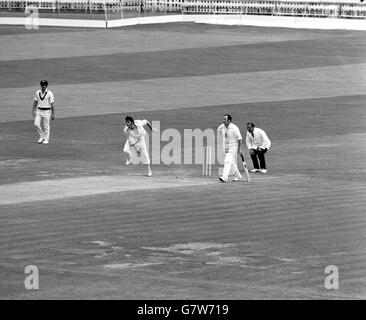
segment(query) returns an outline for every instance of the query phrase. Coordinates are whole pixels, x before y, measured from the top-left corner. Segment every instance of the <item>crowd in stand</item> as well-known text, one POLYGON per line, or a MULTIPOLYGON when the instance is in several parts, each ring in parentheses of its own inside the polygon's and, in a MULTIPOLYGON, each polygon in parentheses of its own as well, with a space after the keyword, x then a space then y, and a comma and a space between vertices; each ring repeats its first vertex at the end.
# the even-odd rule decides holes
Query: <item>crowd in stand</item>
POLYGON ((308 16, 329 17, 328 16, 345 18, 349 17, 358 18, 366 18, 366 4, 360 2, 352 1, 343 2, 341 1, 337 3, 333 2, 313 1, 298 1, 296 0, 292 1, 270 0, 269 1, 235 0, 220 1, 216 0, 186 0, 183 9, 184 13, 215 14, 247 14, 270 15, 304 16, 308 16))
POLYGON ((134 10, 138 11, 149 10, 165 7, 165 11, 172 11, 195 14, 247 14, 293 16, 306 16, 352 18, 366 18, 366 3, 361 0, 340 0, 340 2, 333 2, 336 0, 329 0, 329 2, 320 1, 298 0, 287 1, 275 0, 263 1, 245 0, 139 0, 28 0, 0 0, 0 9, 5 10, 23 10, 28 6, 33 6, 45 9, 77 10, 102 11, 107 8, 110 9, 122 8, 126 10, 134 10))

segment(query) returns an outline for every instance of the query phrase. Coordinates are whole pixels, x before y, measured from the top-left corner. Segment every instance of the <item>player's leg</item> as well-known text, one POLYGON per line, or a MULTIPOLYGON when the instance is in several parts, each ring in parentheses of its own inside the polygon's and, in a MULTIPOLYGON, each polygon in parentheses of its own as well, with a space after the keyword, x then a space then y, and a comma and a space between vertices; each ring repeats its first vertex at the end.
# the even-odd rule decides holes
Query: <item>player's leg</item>
POLYGON ((258 156, 260 164, 260 169, 261 167, 260 172, 263 173, 267 173, 265 158, 265 154, 267 151, 267 149, 263 149, 262 151, 258 151, 258 156))
POLYGON ((233 147, 229 149, 229 153, 232 154, 232 170, 235 176, 233 179, 234 182, 240 181, 238 180, 242 178, 242 176, 238 168, 237 163, 237 159, 238 149, 237 147, 233 147))
POLYGON ((135 145, 138 147, 141 153, 141 162, 147 166, 147 174, 148 176, 152 176, 151 165, 151 163, 149 155, 147 149, 146 144, 144 140, 143 140, 135 145))
POLYGON ((222 176, 218 179, 222 182, 226 182, 228 179, 232 165, 233 165, 233 157, 232 153, 228 152, 225 154, 224 165, 222 176))
POLYGON ((249 151, 251 159, 252 159, 252 161, 254 169, 252 170, 249 171, 251 172, 258 172, 259 170, 259 165, 257 157, 257 151, 253 149, 250 149, 249 151))
POLYGON ((124 146, 123 151, 124 152, 128 154, 128 159, 126 161, 126 165, 129 165, 130 164, 130 160, 132 156, 131 148, 129 144, 129 140, 127 139, 124 146))
POLYGON ((151 166, 150 162, 148 165, 147 163, 147 168, 148 174, 146 175, 151 176, 152 176, 151 166))
POLYGON ((43 120, 44 130, 45 140, 44 138, 43 144, 47 144, 49 142, 50 132, 50 125, 51 111, 46 111, 46 113, 42 116, 43 120))
POLYGON ((237 180, 242 179, 242 176, 238 168, 237 164, 233 161, 232 166, 234 169, 235 173, 235 177, 233 179, 234 182, 239 181, 237 180))
POLYGON ((40 143, 42 143, 45 137, 45 134, 42 129, 41 124, 41 116, 37 110, 34 120, 34 126, 36 127, 37 131, 39 134, 39 138, 37 142, 40 143))

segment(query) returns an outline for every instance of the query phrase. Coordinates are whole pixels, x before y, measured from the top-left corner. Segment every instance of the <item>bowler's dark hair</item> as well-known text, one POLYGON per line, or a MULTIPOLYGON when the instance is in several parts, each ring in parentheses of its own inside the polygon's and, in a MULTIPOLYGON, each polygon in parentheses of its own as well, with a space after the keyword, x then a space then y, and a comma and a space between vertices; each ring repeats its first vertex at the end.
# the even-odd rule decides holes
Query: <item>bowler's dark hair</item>
POLYGON ((134 125, 134 119, 130 116, 126 116, 125 119, 126 122, 132 122, 134 125))
POLYGON ((254 127, 255 127, 255 124, 253 122, 249 122, 248 121, 247 126, 254 127))
POLYGON ((231 115, 227 114, 225 114, 224 117, 226 116, 229 121, 232 121, 232 119, 231 115))

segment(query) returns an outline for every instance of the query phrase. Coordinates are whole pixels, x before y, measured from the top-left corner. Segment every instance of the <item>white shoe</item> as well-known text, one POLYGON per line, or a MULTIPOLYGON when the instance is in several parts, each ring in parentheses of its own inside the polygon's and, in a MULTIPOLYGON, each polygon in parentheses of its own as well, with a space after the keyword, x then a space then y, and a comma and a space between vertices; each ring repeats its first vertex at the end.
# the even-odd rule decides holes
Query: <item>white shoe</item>
POLYGON ((44 138, 38 138, 40 139, 36 142, 40 144, 44 141, 44 138))
POLYGON ((234 182, 238 182, 239 180, 239 178, 237 177, 235 177, 231 180, 234 182))
POLYGON ((250 173, 256 173, 260 171, 260 169, 253 169, 248 171, 252 172, 250 173))
POLYGON ((43 144, 48 144, 49 142, 49 141, 45 139, 42 143, 43 144))
POLYGON ((129 165, 130 163, 130 159, 127 159, 126 161, 126 165, 129 165))
POLYGON ((150 177, 152 176, 152 172, 150 170, 147 175, 150 177))
POLYGON ((262 169, 261 168, 260 173, 265 174, 267 173, 267 169, 262 169))
POLYGON ((226 183, 226 179, 222 176, 220 177, 219 178, 220 182, 225 183, 226 183))

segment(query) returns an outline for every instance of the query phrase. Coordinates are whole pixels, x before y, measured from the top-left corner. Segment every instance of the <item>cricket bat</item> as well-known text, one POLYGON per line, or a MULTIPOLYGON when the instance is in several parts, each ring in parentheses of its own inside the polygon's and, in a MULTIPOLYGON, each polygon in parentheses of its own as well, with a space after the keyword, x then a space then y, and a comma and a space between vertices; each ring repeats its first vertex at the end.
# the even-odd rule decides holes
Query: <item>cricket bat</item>
POLYGON ((243 166, 245 173, 248 184, 251 180, 249 172, 247 168, 246 162, 244 156, 244 154, 240 154, 242 161, 243 166))

